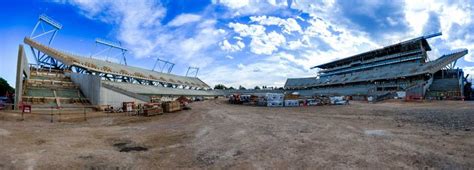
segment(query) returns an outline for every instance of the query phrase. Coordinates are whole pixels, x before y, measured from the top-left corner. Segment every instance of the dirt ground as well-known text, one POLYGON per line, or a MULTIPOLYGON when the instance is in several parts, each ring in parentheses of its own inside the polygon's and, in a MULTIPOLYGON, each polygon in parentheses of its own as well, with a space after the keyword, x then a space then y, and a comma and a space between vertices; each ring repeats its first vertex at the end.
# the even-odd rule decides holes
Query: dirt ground
POLYGON ((107 116, 103 113, 96 113, 85 121, 69 121, 65 118, 60 122, 50 123, 48 115, 26 115, 24 121, 19 121, 18 114, 0 112, 0 169, 76 169, 80 168, 95 169, 139 169, 160 168, 261 169, 266 168, 289 169, 321 169, 331 168, 340 169, 355 168, 359 169, 404 168, 412 169, 427 168, 470 169, 474 168, 474 102, 448 101, 438 101, 418 103, 409 103, 394 101, 372 104, 361 102, 353 102, 349 105, 284 108, 274 108, 234 105, 227 104, 225 100, 210 100, 191 104, 192 110, 151 117, 127 116, 121 113, 107 116))

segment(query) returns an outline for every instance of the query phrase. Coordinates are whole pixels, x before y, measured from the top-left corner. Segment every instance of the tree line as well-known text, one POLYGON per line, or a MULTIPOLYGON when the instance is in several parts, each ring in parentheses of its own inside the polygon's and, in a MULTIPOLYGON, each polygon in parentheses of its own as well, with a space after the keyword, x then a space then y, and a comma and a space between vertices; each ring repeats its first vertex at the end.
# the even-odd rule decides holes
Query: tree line
MULTIPOLYGON (((214 89, 225 90, 233 90, 237 89, 242 90, 251 89, 253 88, 245 88, 245 87, 241 85, 240 84, 238 88, 231 87, 233 86, 228 87, 222 84, 218 84, 214 86, 214 89)), ((258 86, 256 86, 252 89, 256 90, 267 89, 273 89, 271 90, 276 89, 283 90, 283 87, 276 87, 260 86, 262 87, 258 86)))

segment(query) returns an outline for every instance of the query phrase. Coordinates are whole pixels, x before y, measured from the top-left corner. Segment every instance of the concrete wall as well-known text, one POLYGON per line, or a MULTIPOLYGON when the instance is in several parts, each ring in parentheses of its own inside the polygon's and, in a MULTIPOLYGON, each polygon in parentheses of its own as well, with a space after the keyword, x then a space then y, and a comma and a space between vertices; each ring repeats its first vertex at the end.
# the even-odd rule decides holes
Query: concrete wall
POLYGON ((99 106, 102 105, 109 105, 115 107, 121 107, 123 102, 127 102, 144 103, 148 102, 147 97, 138 95, 134 97, 135 94, 127 94, 131 92, 121 91, 118 89, 113 89, 106 84, 102 82, 101 78, 98 76, 86 74, 72 73, 67 73, 67 74, 75 84, 79 86, 82 92, 89 100, 91 104, 99 106))
POLYGON ((103 83, 102 86, 103 87, 116 92, 130 97, 138 100, 145 101, 150 101, 150 98, 147 96, 142 95, 129 91, 113 86, 106 83, 103 83))
POLYGON ((69 76, 74 83, 79 86, 84 96, 88 98, 92 105, 98 105, 100 104, 101 90, 102 85, 100 77, 93 75, 86 74, 72 73, 68 73, 65 75, 69 76))
POLYGON ((14 100, 15 108, 18 109, 19 109, 19 105, 18 105, 21 101, 22 100, 23 88, 23 80, 25 80, 29 79, 30 75, 30 71, 27 58, 25 53, 23 45, 19 45, 18 55, 17 66, 16 82, 15 91, 15 102, 14 100))
POLYGON ((135 98, 129 96, 111 89, 101 86, 100 91, 100 98, 99 105, 109 105, 115 107, 113 108, 122 107, 123 102, 135 102, 135 104, 140 103, 145 103, 148 101, 145 101, 135 98))

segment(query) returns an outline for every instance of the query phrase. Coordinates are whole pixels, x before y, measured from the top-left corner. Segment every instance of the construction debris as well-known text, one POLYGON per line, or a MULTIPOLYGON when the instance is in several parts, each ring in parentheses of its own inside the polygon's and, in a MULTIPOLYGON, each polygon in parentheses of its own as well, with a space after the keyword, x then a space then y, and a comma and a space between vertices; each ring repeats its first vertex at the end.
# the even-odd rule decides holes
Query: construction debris
POLYGON ((297 93, 288 94, 284 95, 283 93, 256 93, 251 95, 247 94, 245 95, 235 94, 228 96, 230 104, 241 104, 261 106, 272 107, 284 107, 282 106, 289 107, 308 106, 331 105, 345 105, 349 103, 350 96, 331 96, 317 95, 309 97, 305 96, 301 96, 297 93))
POLYGON ((148 103, 143 106, 143 115, 146 116, 151 116, 163 114, 163 110, 160 103, 148 103))
POLYGON ((167 101, 162 104, 164 112, 169 113, 179 111, 181 110, 181 107, 180 102, 176 101, 167 101))

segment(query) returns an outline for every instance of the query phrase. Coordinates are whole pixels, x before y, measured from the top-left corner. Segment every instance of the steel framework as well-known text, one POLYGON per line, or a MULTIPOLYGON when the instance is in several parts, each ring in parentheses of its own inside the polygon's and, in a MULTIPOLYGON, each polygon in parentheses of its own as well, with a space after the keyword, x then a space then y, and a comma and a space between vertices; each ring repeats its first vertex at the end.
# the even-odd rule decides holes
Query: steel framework
POLYGON ((116 82, 126 82, 134 84, 148 85, 166 87, 175 88, 190 89, 197 90, 202 88, 190 85, 184 85, 168 83, 165 82, 148 80, 125 76, 106 73, 93 71, 88 70, 85 68, 75 66, 71 66, 71 71, 78 73, 85 74, 89 74, 98 76, 105 80, 116 82))
POLYGON ((171 73, 172 70, 175 64, 165 60, 163 60, 159 58, 157 58, 154 65, 152 69, 152 71, 155 71, 156 66, 158 66, 159 72, 164 72, 162 71, 166 70, 168 74, 171 73))
MULTIPOLYGON (((158 80, 154 80, 143 77, 142 78, 111 73, 96 71, 81 65, 70 65, 62 62, 49 55, 56 55, 50 51, 48 52, 49 47, 57 33, 62 27, 62 25, 42 13, 29 38, 25 38, 25 43, 29 45, 37 62, 37 65, 44 68, 55 69, 69 70, 76 73, 96 75, 100 77, 104 80, 119 82, 127 82, 136 84, 160 86, 165 87, 189 89, 204 89, 209 88, 199 84, 185 84, 179 81, 174 83, 158 80), (43 37, 52 33, 48 40, 48 45, 43 47, 34 44, 31 40, 36 38, 43 37), (44 23, 53 28, 47 31, 44 28, 44 23), (37 30, 40 25, 43 31, 42 33, 37 33, 37 30), (26 40, 31 39, 30 42, 26 40)), ((127 65, 125 54, 128 50, 122 47, 120 43, 114 43, 96 38, 96 47, 99 45, 104 45, 108 48, 90 56, 91 57, 113 49, 118 49, 123 58, 124 64, 127 65)), ((161 72, 165 71, 170 74, 175 64, 158 58, 152 70, 154 72, 157 65, 161 72)), ((188 76, 190 69, 195 69, 195 78, 199 69, 199 68, 189 67, 187 74, 188 76)))
POLYGON ((197 77, 197 76, 199 69, 198 67, 188 67, 188 69, 185 76, 187 76, 194 73, 194 76, 192 77, 197 77))
MULTIPOLYGON (((61 28, 62 30, 62 25, 58 22, 56 21, 44 14, 41 14, 33 30, 30 35, 31 40, 32 39, 37 39, 41 37, 45 37, 46 38, 48 42, 48 46, 51 45, 57 33, 61 28), (38 27, 41 27, 41 31, 38 31, 38 27)), ((64 67, 64 65, 58 61, 44 53, 40 52, 42 51, 37 50, 30 46, 33 55, 38 65, 43 67, 46 66, 50 67, 59 68, 64 67)))
MULTIPOLYGON (((108 53, 105 55, 106 59, 104 60, 108 61, 109 57, 109 55, 108 55, 112 49, 115 49, 120 51, 120 53, 116 55, 112 55, 112 58, 116 58, 117 56, 121 55, 125 66, 127 63, 126 57, 125 55, 128 50, 126 48, 122 47, 121 42, 115 43, 110 41, 97 38, 95 41, 95 46, 93 51, 96 51, 97 48, 101 46, 105 46, 105 48, 101 49, 97 52, 90 55, 90 58, 94 57, 92 56, 97 56, 104 53, 104 52, 108 53)), ((120 65, 121 63, 122 61, 120 61, 120 65)))

